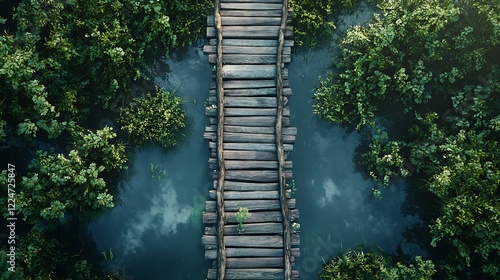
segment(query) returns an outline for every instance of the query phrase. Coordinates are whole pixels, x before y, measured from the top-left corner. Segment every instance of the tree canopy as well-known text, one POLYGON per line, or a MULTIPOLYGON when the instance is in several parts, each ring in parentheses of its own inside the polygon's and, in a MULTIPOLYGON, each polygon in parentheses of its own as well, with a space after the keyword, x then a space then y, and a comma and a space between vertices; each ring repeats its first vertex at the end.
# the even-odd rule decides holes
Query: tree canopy
POLYGON ((365 146, 359 158, 370 176, 381 185, 389 186, 401 177, 419 178, 422 187, 434 196, 437 203, 431 210, 435 217, 429 222, 431 245, 446 249, 445 257, 436 261, 439 273, 446 276, 472 279, 491 278, 500 273, 500 188, 499 151, 500 127, 500 7, 496 0, 464 1, 411 0, 403 1, 387 0, 380 4, 381 14, 376 16, 365 26, 353 26, 339 44, 340 54, 335 61, 339 69, 323 80, 316 92, 314 110, 319 116, 363 133, 365 146))

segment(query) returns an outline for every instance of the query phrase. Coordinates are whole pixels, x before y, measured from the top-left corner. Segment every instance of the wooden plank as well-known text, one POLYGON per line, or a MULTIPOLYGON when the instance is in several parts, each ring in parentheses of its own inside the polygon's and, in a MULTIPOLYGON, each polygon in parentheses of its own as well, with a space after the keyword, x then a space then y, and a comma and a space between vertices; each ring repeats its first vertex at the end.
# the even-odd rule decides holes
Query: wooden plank
MULTIPOLYGON (((276 76, 276 65, 259 65, 247 64, 243 65, 235 64, 230 65, 224 65, 222 70, 223 72, 223 78, 227 80, 228 79, 274 79, 276 76)), ((282 73, 284 78, 288 78, 288 68, 283 68, 282 73)))
POLYGON ((242 151, 226 150, 222 153, 224 153, 224 157, 227 161, 227 159, 248 160, 276 160, 276 153, 272 152, 264 151, 242 151))
POLYGON ((278 184, 276 183, 259 183, 243 182, 225 180, 225 190, 230 191, 256 191, 260 190, 264 191, 269 190, 277 190, 278 188, 278 184))
MULTIPOLYGON (((280 202, 276 200, 229 200, 225 202, 225 210, 229 212, 235 212, 242 208, 248 208, 250 212, 255 211, 267 211, 276 210, 280 209, 280 202)), ((291 209, 295 207, 295 199, 293 198, 287 200, 287 204, 291 209)), ((207 201, 207 206, 209 201, 207 201)), ((211 202, 215 203, 214 201, 211 202)))
MULTIPOLYGON (((225 189, 224 194, 224 198, 227 199, 233 200, 256 199, 278 199, 279 195, 277 191, 276 190, 268 191, 248 191, 244 192, 240 191, 226 191, 225 189)), ((211 199, 216 199, 216 190, 210 190, 209 195, 211 199)), ((289 190, 287 190, 287 198, 291 197, 290 193, 292 192, 289 190)))
MULTIPOLYGON (((276 82, 275 80, 271 80, 267 79, 269 80, 231 80, 225 81, 224 80, 223 85, 225 89, 250 89, 265 88, 276 87, 276 82)), ((284 87, 289 87, 289 81, 285 79, 284 83, 284 87)), ((214 81, 210 86, 211 89, 215 89, 216 85, 214 81)))
MULTIPOLYGON (((275 143, 275 136, 271 134, 257 134, 243 133, 239 133, 226 132, 224 135, 224 142, 229 143, 246 143, 250 142, 257 143, 275 143)), ((286 144, 293 144, 295 140, 295 135, 283 135, 283 142, 286 144)))
MULTIPOLYGON (((226 170, 226 178, 229 180, 233 180, 247 182, 271 182, 278 181, 279 176, 277 170, 272 171, 270 170, 245 170, 244 172, 236 170, 226 170)), ((289 179, 293 175, 291 170, 286 171, 286 175, 289 179)))
MULTIPOLYGON (((245 116, 243 117, 228 117, 224 118, 224 124, 230 126, 255 126, 259 127, 274 126, 276 122, 276 117, 272 116, 245 116)), ((283 126, 289 126, 290 122, 290 118, 288 117, 283 117, 283 126)))
MULTIPOLYGON (((223 46, 223 55, 232 54, 243 54, 248 55, 252 54, 267 55, 277 55, 277 47, 271 47, 249 46, 223 46)), ((204 45, 203 50, 204 54, 215 54, 217 50, 217 47, 213 45, 204 45)), ((291 55, 291 47, 284 47, 281 55, 291 55)))
POLYGON ((221 0, 221 3, 233 2, 234 3, 240 2, 242 3, 247 2, 264 3, 282 3, 283 0, 221 0))
POLYGON ((221 10, 281 10, 283 4, 279 3, 236 3, 232 2, 230 3, 221 3, 220 6, 221 10))
MULTIPOLYGON (((276 161, 250 161, 226 160, 225 163, 226 169, 230 170, 233 169, 257 169, 255 168, 264 169, 277 169, 278 167, 278 162, 276 161)), ((292 161, 286 161, 285 166, 285 168, 290 169, 292 168, 292 161)))
MULTIPOLYGON (((276 64, 276 55, 257 55, 251 54, 253 55, 230 54, 225 54, 223 57, 223 64, 276 64)), ((216 63, 216 54, 209 54, 209 63, 214 64, 216 63)), ((291 63, 291 55, 283 55, 283 63, 291 63)))
POLYGON ((269 108, 276 108, 277 104, 277 101, 275 97, 225 97, 224 103, 226 108, 227 107, 240 107, 244 108, 246 107, 269 108))
MULTIPOLYGON (((248 133, 269 134, 274 134, 276 128, 272 127, 268 127, 246 126, 225 126, 224 128, 224 132, 248 133)), ((296 135, 297 133, 297 128, 295 127, 283 127, 283 131, 282 129, 283 134, 292 135, 296 135)))
MULTIPOLYGON (((221 18, 222 22, 222 26, 234 26, 255 25, 272 25, 279 26, 281 21, 281 17, 240 17, 224 16, 221 18)), ((214 16, 210 15, 212 16, 207 16, 207 26, 215 26, 214 16)))
POLYGON ((229 258, 225 261, 227 261, 227 268, 276 268, 283 267, 283 258, 277 257, 273 258, 229 258))
MULTIPOLYGON (((229 89, 224 91, 226 97, 248 97, 265 96, 269 96, 276 97, 276 88, 272 87, 274 88, 266 88, 244 89, 229 89)), ((283 92, 285 96, 291 96, 293 91, 289 88, 285 88, 284 87, 283 92)), ((210 90, 208 94, 214 96, 215 94, 215 90, 210 90)))
MULTIPOLYGON (((280 211, 262 211, 258 212, 253 212, 249 218, 245 222, 245 224, 257 223, 278 222, 282 222, 282 216, 280 211)), ((215 224, 217 220, 217 214, 214 209, 214 211, 207 211, 203 213, 203 224, 215 224)), ((225 222, 228 224, 237 224, 236 217, 235 219, 236 212, 226 212, 227 221, 225 222)), ((291 209, 292 221, 296 221, 300 218, 300 214, 298 209, 291 209)))
MULTIPOLYGON (((228 258, 235 257, 283 257, 283 249, 258 248, 226 248, 226 254, 228 258)), ((217 250, 205 250, 205 259, 217 259, 217 250)), ((299 248, 292 248, 292 254, 295 258, 300 256, 300 252, 299 248)))
MULTIPOLYGON (((223 237, 227 247, 253 248, 283 248, 283 236, 277 235, 231 235, 223 237)), ((216 240, 216 238, 213 239, 216 240)))
MULTIPOLYGON (((249 269, 251 268, 243 269, 238 269, 234 268, 232 269, 226 268, 225 275, 224 279, 233 280, 231 279, 250 280, 279 280, 283 279, 284 272, 282 268, 275 268, 249 269)), ((207 275, 207 279, 211 280, 216 279, 217 275, 217 269, 210 269, 207 275)))
POLYGON ((252 17, 281 17, 282 13, 281 10, 221 10, 220 13, 222 17, 229 16, 233 16, 237 17, 241 16, 252 17))
MULTIPOLYGON (((223 39, 222 43, 224 47, 225 46, 252 46, 257 47, 255 46, 268 47, 277 47, 278 43, 278 41, 274 39, 223 39)), ((293 39, 289 39, 291 40, 285 40, 284 45, 286 47, 290 47, 294 46, 294 43, 293 39)), ((210 45, 217 45, 217 40, 215 39, 210 39, 209 42, 210 45)))
MULTIPOLYGON (((276 115, 276 109, 274 108, 224 108, 225 116, 272 116, 276 115)), ((283 115, 287 117, 291 116, 290 115, 290 108, 285 108, 284 111, 283 115)))
MULTIPOLYGON (((240 150, 259 151, 276 151, 276 144, 262 143, 224 143, 223 146, 224 150, 240 150)), ((283 146, 285 151, 292 151, 293 149, 293 145, 291 144, 284 144, 283 146)))
MULTIPOLYGON (((280 223, 254 223, 252 224, 245 224, 244 232, 242 233, 247 234, 279 234, 283 232, 283 225, 280 223)), ((227 235, 239 235, 242 234, 238 232, 238 225, 226 225, 224 228, 224 234, 227 235)))
MULTIPOLYGON (((224 38, 229 38, 252 39, 277 38, 279 34, 279 26, 227 26, 222 29, 222 34, 224 38)), ((214 27, 207 27, 207 31, 206 36, 209 38, 213 38, 217 35, 214 27)), ((293 38, 293 31, 291 27, 287 27, 285 34, 286 38, 293 38)))

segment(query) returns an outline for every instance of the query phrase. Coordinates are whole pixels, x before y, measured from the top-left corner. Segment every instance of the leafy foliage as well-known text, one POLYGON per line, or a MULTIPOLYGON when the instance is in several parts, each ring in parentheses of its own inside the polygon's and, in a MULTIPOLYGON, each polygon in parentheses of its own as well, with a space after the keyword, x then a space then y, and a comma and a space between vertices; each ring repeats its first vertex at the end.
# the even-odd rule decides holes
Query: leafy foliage
POLYGON ((406 265, 396 261, 390 257, 385 255, 381 252, 365 252, 362 250, 350 250, 325 264, 324 269, 321 274, 321 279, 349 280, 356 279, 362 280, 367 279, 394 280, 399 279, 403 280, 410 279, 420 280, 431 279, 435 272, 434 265, 431 260, 424 261, 421 257, 417 256, 415 260, 415 264, 408 264, 406 265))
POLYGON ((324 79, 316 93, 315 112, 326 119, 363 132, 367 149, 359 158, 367 168, 371 177, 383 185, 389 186, 398 177, 416 174, 425 180, 425 188, 436 197, 440 204, 432 210, 436 218, 430 223, 431 245, 446 248, 445 258, 435 261, 441 273, 447 278, 464 277, 469 279, 490 278, 499 273, 500 217, 498 149, 500 108, 500 82, 499 53, 500 7, 496 1, 489 0, 473 1, 439 1, 435 0, 415 1, 402 1, 385 0, 380 5, 382 16, 376 16, 366 27, 354 26, 341 41, 340 71, 324 79), (401 132, 395 132, 390 126, 398 127, 401 132))
POLYGON ((235 217, 238 223, 237 228, 237 229, 239 233, 243 233, 245 228, 245 224, 244 223, 250 216, 249 209, 245 207, 240 207, 238 211, 235 215, 235 217))
POLYGON ((136 145, 141 146, 145 143, 150 142, 158 143, 164 148, 171 148, 177 144, 179 131, 186 127, 186 117, 185 113, 182 109, 182 100, 177 96, 163 89, 156 88, 156 95, 147 94, 145 98, 139 98, 133 99, 128 107, 121 109, 119 122, 122 124, 122 129, 127 132, 130 138, 136 145))

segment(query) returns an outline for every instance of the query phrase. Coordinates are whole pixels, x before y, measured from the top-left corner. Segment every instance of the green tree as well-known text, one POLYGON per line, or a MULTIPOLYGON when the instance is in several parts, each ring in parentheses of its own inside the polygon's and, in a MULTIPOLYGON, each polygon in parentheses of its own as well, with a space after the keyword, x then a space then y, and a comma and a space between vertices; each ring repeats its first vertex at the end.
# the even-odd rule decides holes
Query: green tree
POLYGON ((403 1, 385 0, 380 5, 382 15, 377 16, 366 26, 356 26, 350 29, 340 43, 339 70, 322 81, 316 93, 315 113, 326 119, 360 131, 364 137, 365 146, 359 158, 371 177, 382 185, 389 186, 399 177, 413 174, 423 179, 422 186, 435 197, 438 204, 427 210, 433 212, 429 224, 431 245, 440 248, 442 256, 435 260, 439 273, 448 278, 484 279, 493 277, 499 273, 500 261, 498 253, 500 236, 500 218, 498 149, 500 109, 500 81, 499 54, 500 6, 494 0, 464 1, 409 0, 403 1))
POLYGON ((370 279, 375 280, 405 280, 409 279, 422 280, 426 279, 430 280, 435 273, 434 264, 428 260, 424 261, 419 255, 415 259, 415 263, 405 264, 395 261, 392 257, 384 255, 384 253, 372 251, 366 252, 362 249, 358 250, 350 250, 341 254, 340 256, 329 261, 325 264, 320 277, 324 280, 332 279, 339 280, 366 280, 370 279))
POLYGON ((156 88, 156 95, 147 94, 145 98, 137 98, 132 100, 128 107, 121 109, 119 121, 123 130, 127 132, 130 138, 136 145, 141 146, 145 143, 149 142, 158 143, 164 148, 171 148, 177 144, 179 137, 179 132, 186 127, 186 115, 182 108, 182 100, 177 96, 163 89, 156 88))

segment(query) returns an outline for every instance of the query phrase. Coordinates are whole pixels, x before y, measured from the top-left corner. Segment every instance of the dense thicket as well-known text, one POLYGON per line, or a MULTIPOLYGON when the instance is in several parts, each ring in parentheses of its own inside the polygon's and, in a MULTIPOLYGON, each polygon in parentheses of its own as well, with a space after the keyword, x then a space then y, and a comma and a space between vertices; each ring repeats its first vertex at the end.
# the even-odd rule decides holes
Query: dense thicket
MULTIPOLYGON (((25 220, 28 228, 26 234, 19 231, 19 245, 17 249, 17 269, 24 279, 94 279, 90 258, 93 254, 82 238, 68 239, 71 234, 61 234, 66 229, 78 228, 78 224, 115 204, 110 179, 116 176, 116 172, 126 167, 126 147, 109 126, 95 131, 96 124, 89 129, 88 117, 97 112, 102 112, 123 96, 130 96, 135 81, 149 79, 158 59, 167 57, 173 52, 189 45, 200 37, 205 26, 205 15, 211 11, 212 2, 208 0, 74 0, 68 1, 46 0, 23 0, 2 2, 0 25, 2 32, 0 39, 0 142, 5 150, 14 151, 22 157, 3 159, 17 166, 17 172, 16 205, 18 216, 25 220)), ((164 110, 183 114, 179 101, 163 104, 172 107, 164 110)), ((179 118, 171 120, 178 127, 179 118)), ((3 195, 0 204, 7 205, 3 195)), ((3 172, 1 178, 8 178, 3 172)))
POLYGON ((382 251, 368 248, 361 248, 357 250, 355 249, 342 253, 340 256, 330 260, 324 265, 324 269, 320 278, 323 280, 430 280, 435 273, 434 265, 430 260, 424 261, 418 256, 413 263, 403 263, 397 260, 392 256, 388 255, 382 251))
POLYGON ((424 210, 433 214, 428 223, 431 245, 439 248, 440 255, 435 257, 439 275, 452 278, 471 279, 491 279, 500 273, 500 151, 499 147, 500 125, 500 6, 497 0, 460 1, 414 0, 401 1, 387 0, 380 4, 381 12, 367 26, 356 26, 350 29, 339 45, 341 52, 336 60, 339 70, 323 80, 315 95, 317 102, 314 107, 316 113, 326 119, 359 131, 365 136, 365 145, 359 161, 365 166, 370 176, 382 185, 389 185, 402 176, 420 179, 420 185, 433 196, 436 203, 424 210))

